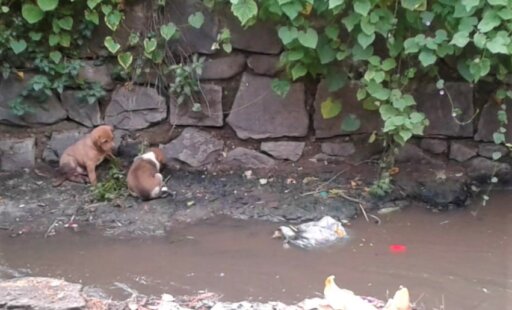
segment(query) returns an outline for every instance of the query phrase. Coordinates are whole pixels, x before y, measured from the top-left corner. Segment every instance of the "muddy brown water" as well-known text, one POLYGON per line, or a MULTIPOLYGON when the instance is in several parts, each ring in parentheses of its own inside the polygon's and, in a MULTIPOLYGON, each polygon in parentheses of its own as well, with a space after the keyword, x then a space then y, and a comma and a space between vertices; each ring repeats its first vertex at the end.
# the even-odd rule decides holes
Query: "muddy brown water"
POLYGON ((126 297, 126 292, 115 284, 120 282, 141 293, 158 294, 165 292, 177 295, 194 293, 205 290, 221 293, 224 300, 276 300, 294 302, 321 294, 325 277, 334 273, 338 284, 359 294, 382 298, 402 284, 408 287, 413 298, 422 309, 512 309, 512 196, 512 192, 494 193, 489 204, 480 210, 476 217, 467 210, 459 210, 443 213, 434 213, 424 209, 411 207, 404 210, 380 216, 383 222, 378 226, 358 219, 348 227, 349 238, 334 247, 312 251, 283 247, 281 242, 270 237, 277 226, 271 223, 238 221, 227 219, 217 219, 174 230, 166 238, 145 240, 115 240, 102 237, 90 231, 60 233, 48 239, 33 235, 11 238, 6 234, 0 234, 0 264, 11 268, 29 270, 32 275, 57 277, 101 288, 116 298, 126 297), (393 243, 407 246, 404 253, 391 253, 389 247, 393 243))

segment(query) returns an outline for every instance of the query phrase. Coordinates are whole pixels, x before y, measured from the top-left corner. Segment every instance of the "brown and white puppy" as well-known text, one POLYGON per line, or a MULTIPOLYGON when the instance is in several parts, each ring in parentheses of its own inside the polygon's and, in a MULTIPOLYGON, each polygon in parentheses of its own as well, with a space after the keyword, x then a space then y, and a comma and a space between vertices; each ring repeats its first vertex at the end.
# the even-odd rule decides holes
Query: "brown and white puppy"
POLYGON ((150 148, 149 151, 135 158, 129 170, 127 177, 127 183, 130 194, 134 196, 142 198, 144 200, 149 200, 166 196, 169 192, 168 189, 164 183, 163 177, 159 172, 163 164, 165 164, 165 158, 163 152, 158 148, 150 148))
POLYGON ((107 157, 114 157, 112 153, 115 145, 114 140, 113 127, 108 125, 101 125, 92 130, 92 131, 75 143, 67 148, 60 157, 59 166, 59 171, 61 175, 61 179, 57 180, 53 185, 58 186, 67 180, 79 183, 85 183, 89 182, 93 185, 97 185, 97 180, 95 168, 107 157))

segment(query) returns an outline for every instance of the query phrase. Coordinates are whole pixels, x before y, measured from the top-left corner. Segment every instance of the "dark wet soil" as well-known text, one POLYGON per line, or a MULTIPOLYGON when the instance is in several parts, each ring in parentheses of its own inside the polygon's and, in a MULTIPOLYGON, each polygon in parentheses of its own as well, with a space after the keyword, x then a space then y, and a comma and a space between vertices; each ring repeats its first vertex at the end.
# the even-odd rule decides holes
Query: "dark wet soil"
POLYGON ((307 251, 294 248, 285 249, 280 241, 270 238, 278 224, 258 221, 241 221, 224 218, 214 218, 184 227, 171 227, 167 235, 160 238, 121 240, 103 237, 96 231, 84 230, 79 232, 63 231, 50 238, 28 233, 17 238, 11 238, 8 233, 0 233, 0 265, 42 276, 61 277, 69 281, 93 285, 118 298, 126 297, 126 291, 118 286, 123 284, 144 294, 159 294, 165 292, 178 295, 207 290, 224 294, 224 300, 276 300, 292 302, 321 294, 325 277, 334 273, 339 285, 361 294, 385 299, 388 291, 392 292, 400 285, 408 286, 413 298, 422 309, 512 309, 512 208, 510 204, 512 192, 493 193, 490 203, 474 214, 475 208, 436 213, 423 208, 411 207, 400 211, 378 216, 383 220, 380 226, 358 219, 348 227, 349 237, 338 245, 326 249, 307 251), (406 246, 405 253, 392 253, 389 247, 394 244, 406 246))

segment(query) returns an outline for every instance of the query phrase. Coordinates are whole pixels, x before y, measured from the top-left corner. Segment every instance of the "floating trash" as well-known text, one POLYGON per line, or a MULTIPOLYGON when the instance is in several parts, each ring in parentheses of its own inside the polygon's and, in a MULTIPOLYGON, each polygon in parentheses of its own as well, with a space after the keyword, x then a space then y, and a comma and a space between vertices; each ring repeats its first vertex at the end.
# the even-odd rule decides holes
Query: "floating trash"
POLYGON ((285 245, 291 244, 301 248, 309 249, 312 248, 326 246, 333 244, 342 239, 347 235, 342 223, 329 216, 325 216, 318 221, 307 222, 296 226, 290 225, 284 226, 280 226, 278 230, 274 233, 273 238, 280 238, 284 239, 285 245))

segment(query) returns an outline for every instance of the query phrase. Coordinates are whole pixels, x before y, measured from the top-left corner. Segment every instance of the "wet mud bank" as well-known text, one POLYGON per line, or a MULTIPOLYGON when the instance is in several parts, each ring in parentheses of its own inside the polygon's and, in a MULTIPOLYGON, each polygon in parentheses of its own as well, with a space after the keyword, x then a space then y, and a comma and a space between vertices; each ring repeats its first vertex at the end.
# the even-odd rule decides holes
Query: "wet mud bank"
MULTIPOLYGON (((171 175, 167 185, 176 194, 162 199, 145 202, 129 197, 118 198, 108 202, 96 202, 90 188, 85 185, 67 183, 57 188, 52 187, 50 175, 42 172, 52 168, 44 167, 17 172, 0 173, 0 228, 16 236, 31 232, 44 233, 47 237, 63 229, 79 230, 85 227, 98 229, 105 235, 122 238, 127 237, 164 236, 170 227, 196 222, 221 215, 239 219, 254 219, 267 221, 296 223, 319 219, 325 215, 329 215, 339 220, 348 220, 358 216, 366 216, 380 209, 398 209, 411 206, 418 206, 444 210, 468 205, 473 194, 470 180, 456 164, 441 167, 406 164, 399 166, 400 173, 394 176, 394 191, 383 199, 376 199, 368 194, 368 189, 376 179, 377 167, 375 163, 370 162, 363 165, 348 164, 318 168, 318 164, 311 167, 285 167, 278 170, 260 169, 234 169, 230 167, 218 167, 214 170, 189 170, 183 169, 166 171, 163 175, 171 175)), ((100 177, 105 174, 105 165, 100 169, 100 177)), ((379 221, 370 215, 369 220, 379 221)))

